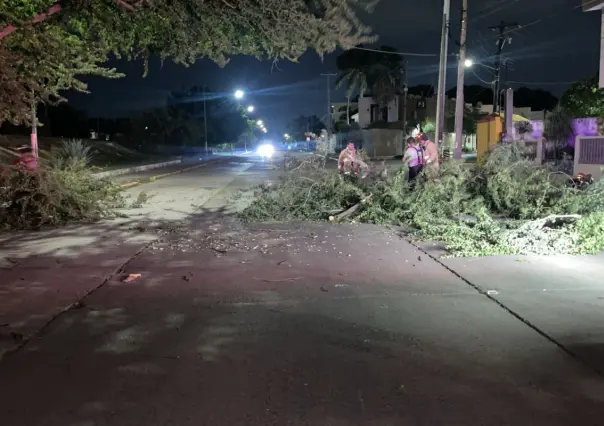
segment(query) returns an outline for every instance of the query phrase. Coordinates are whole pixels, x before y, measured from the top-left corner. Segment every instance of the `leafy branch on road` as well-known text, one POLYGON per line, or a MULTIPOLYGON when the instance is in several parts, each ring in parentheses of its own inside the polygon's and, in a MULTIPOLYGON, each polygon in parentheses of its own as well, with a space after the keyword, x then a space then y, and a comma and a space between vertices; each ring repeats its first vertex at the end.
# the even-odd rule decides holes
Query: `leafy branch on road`
POLYGON ((349 219, 361 222, 402 226, 417 238, 443 242, 451 254, 469 256, 504 254, 571 254, 594 253, 604 249, 604 183, 597 183, 584 190, 567 187, 568 177, 545 166, 538 166, 525 159, 522 150, 512 146, 498 147, 485 161, 475 165, 466 165, 455 162, 445 163, 437 177, 422 176, 413 190, 407 185, 403 168, 386 180, 375 175, 368 179, 340 176, 336 171, 323 168, 299 168, 287 174, 281 182, 261 189, 256 200, 241 214, 242 218, 251 221, 325 220, 357 205, 349 219))

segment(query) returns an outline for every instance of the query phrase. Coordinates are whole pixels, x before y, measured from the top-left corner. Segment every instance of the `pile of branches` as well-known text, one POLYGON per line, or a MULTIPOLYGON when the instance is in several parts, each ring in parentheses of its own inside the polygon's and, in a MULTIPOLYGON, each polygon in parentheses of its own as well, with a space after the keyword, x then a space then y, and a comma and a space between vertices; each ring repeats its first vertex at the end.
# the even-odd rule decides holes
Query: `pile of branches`
POLYGON ((597 183, 584 190, 575 189, 568 185, 569 176, 526 160, 522 151, 513 146, 500 146, 484 160, 474 165, 451 162, 445 163, 437 176, 421 175, 413 189, 406 183, 404 167, 387 179, 380 173, 374 173, 367 179, 339 175, 335 169, 324 168, 306 169, 301 168, 288 172, 281 183, 262 189, 258 197, 242 214, 244 219, 257 221, 332 220, 352 219, 359 222, 405 226, 418 238, 443 242, 452 255, 471 256, 502 254, 573 254, 594 253, 604 249, 604 183, 597 183))
POLYGON ((96 178, 92 173, 88 164, 91 153, 84 147, 78 150, 79 141, 66 141, 59 147, 42 159, 38 170, 28 172, 12 166, 0 166, 0 223, 4 229, 16 230, 37 229, 44 225, 58 226, 70 223, 92 221, 113 215, 116 208, 124 207, 124 200, 120 194, 122 189, 110 180, 96 178))

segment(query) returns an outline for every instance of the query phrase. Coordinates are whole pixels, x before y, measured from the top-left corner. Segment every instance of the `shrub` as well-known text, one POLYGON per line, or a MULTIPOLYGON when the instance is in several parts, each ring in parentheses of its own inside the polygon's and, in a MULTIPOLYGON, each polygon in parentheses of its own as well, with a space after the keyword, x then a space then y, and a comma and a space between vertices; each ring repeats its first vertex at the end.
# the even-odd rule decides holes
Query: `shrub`
POLYGON ((45 225, 56 226, 74 222, 91 221, 112 215, 115 209, 124 205, 120 187, 108 179, 99 179, 94 176, 88 166, 93 152, 79 140, 65 141, 45 155, 38 171, 26 173, 12 167, 4 167, 0 173, 0 221, 6 229, 36 229, 45 225))
POLYGON ((85 145, 81 139, 71 139, 69 140, 64 140, 57 146, 53 146, 50 151, 47 152, 42 155, 42 159, 46 162, 49 167, 56 169, 83 169, 89 166, 94 157, 94 152, 92 147, 85 145))

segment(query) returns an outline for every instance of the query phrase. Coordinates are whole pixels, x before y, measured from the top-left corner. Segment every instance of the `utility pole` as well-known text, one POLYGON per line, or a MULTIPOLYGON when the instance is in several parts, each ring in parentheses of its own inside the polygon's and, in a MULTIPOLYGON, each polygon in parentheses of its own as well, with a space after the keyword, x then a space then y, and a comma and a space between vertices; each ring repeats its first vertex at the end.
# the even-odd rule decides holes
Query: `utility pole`
POLYGON ((516 23, 506 23, 505 21, 501 21, 499 25, 489 27, 489 29, 499 32, 499 37, 497 45, 495 72, 495 78, 493 106, 493 113, 500 113, 500 97, 501 63, 501 54, 507 40, 508 45, 511 39, 505 36, 506 28, 513 27, 517 28, 521 26, 516 23))
POLYGON ((328 120, 327 127, 328 135, 331 135, 332 131, 332 124, 331 105, 331 101, 330 94, 331 90, 330 81, 331 77, 337 76, 337 74, 330 73, 332 74, 321 74, 321 76, 323 76, 327 77, 327 122, 328 120))
POLYGON ((31 117, 31 131, 30 140, 32 152, 35 157, 38 157, 38 133, 37 129, 38 125, 37 112, 37 104, 34 91, 32 91, 31 117))
POLYGON ((443 11, 440 56, 437 96, 437 106, 436 117, 435 142, 438 148, 442 147, 444 132, 444 115, 446 92, 445 94, 446 82, 447 54, 448 50, 449 27, 450 21, 450 0, 444 0, 443 11))
POLYGON ((204 113, 204 133, 205 151, 205 155, 208 155, 208 142, 207 121, 207 110, 206 93, 206 89, 205 84, 202 88, 203 105, 204 113))
POLYGON ((464 80, 465 66, 466 48, 467 26, 467 10, 468 0, 462 0, 461 21, 460 47, 458 59, 457 84, 455 114, 455 136, 454 159, 462 159, 463 123, 465 107, 464 92, 464 80))
POLYGON ((604 88, 604 9, 602 9, 601 16, 600 40, 600 51, 599 72, 599 88, 604 88))
MULTIPOLYGON (((405 136, 407 136, 407 122, 408 100, 408 89, 407 66, 407 62, 406 58, 403 58, 403 71, 402 69, 403 75, 403 93, 402 116, 402 125, 403 131, 405 136)), ((406 148, 406 140, 402 140, 402 154, 404 155, 406 148)))
MULTIPOLYGON (((407 116, 408 104, 408 90, 407 67, 407 60, 403 57, 403 71, 402 69, 403 75, 403 95, 402 116, 403 130, 406 135, 407 116)), ((404 150, 405 145, 403 145, 403 154, 404 150)))

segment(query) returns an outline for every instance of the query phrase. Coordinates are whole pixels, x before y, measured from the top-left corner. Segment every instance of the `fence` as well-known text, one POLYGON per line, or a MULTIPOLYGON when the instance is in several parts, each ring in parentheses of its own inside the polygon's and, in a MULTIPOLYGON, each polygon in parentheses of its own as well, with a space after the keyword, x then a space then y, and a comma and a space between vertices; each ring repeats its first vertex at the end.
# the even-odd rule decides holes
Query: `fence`
POLYGON ((580 173, 591 174, 594 179, 598 180, 602 177, 604 168, 604 136, 577 136, 575 140, 574 170, 574 174, 580 173))

